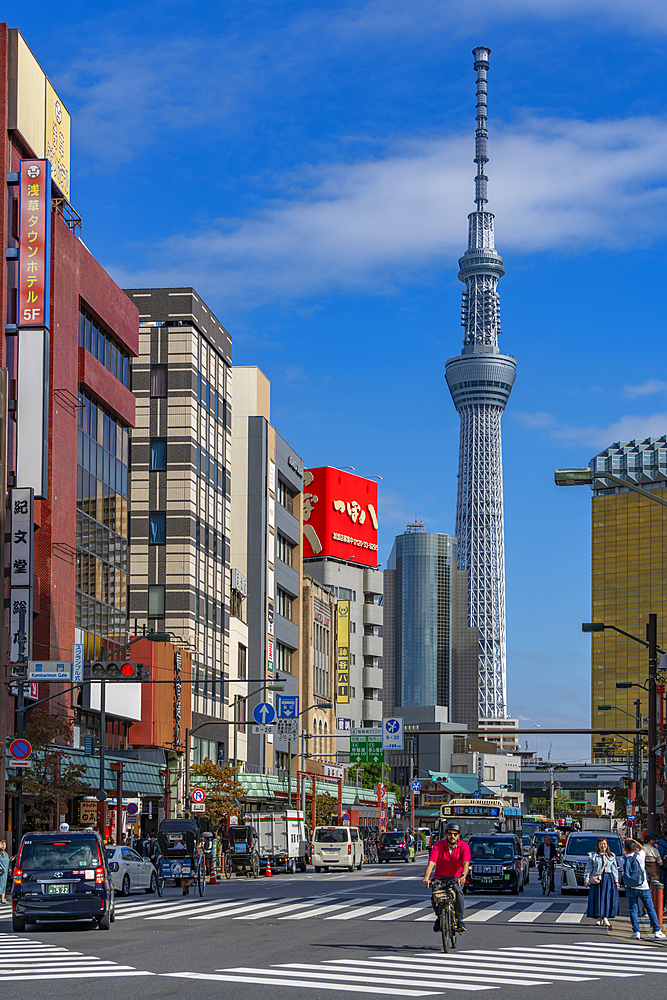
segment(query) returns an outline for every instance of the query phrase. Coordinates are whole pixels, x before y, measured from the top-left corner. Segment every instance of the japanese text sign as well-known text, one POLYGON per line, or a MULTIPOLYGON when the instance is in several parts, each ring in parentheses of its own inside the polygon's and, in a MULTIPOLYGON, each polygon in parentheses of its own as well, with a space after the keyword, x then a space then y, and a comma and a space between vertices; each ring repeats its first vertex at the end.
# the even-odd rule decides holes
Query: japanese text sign
POLYGON ((377 483, 329 466, 304 471, 303 506, 304 557, 329 556, 369 566, 377 566, 378 544, 377 483))
POLYGON ((11 492, 11 500, 10 504, 11 518, 10 567, 11 576, 10 581, 12 587, 31 587, 33 582, 33 554, 34 508, 33 490, 29 488, 14 488, 11 492))
POLYGON ((29 327, 48 327, 50 323, 50 247, 51 169, 48 160, 21 160, 20 169, 19 278, 18 311, 18 325, 29 327))
POLYGON ((350 658, 349 647, 350 627, 349 623, 350 609, 350 600, 337 601, 337 628, 336 651, 336 700, 338 704, 349 703, 350 658))

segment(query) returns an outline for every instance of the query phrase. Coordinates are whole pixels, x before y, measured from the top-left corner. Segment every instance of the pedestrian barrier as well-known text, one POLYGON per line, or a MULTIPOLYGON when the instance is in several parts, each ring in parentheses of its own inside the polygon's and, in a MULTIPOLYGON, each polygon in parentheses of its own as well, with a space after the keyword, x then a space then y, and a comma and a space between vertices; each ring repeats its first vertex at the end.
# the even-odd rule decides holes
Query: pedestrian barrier
POLYGON ((652 880, 650 885, 652 899, 659 925, 662 927, 663 923, 664 889, 663 882, 656 880, 652 880))

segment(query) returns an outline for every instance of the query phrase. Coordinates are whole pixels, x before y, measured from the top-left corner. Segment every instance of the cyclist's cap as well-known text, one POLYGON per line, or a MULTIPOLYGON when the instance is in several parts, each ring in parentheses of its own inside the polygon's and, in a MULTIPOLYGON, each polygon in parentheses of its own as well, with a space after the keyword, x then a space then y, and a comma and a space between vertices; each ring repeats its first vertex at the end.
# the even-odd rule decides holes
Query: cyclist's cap
POLYGON ((446 826, 446 832, 453 831, 457 832, 461 832, 459 824, 453 822, 449 822, 446 826))

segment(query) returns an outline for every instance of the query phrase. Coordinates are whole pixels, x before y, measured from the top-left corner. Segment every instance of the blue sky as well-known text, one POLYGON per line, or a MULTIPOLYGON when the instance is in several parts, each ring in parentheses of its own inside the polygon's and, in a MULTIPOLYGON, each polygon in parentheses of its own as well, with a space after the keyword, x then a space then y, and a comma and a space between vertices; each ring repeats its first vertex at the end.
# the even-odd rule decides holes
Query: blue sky
MULTIPOLYGON (((587 726, 590 718, 589 640, 579 629, 590 614, 590 493, 555 489, 553 467, 579 466, 614 441, 667 431, 663 304, 667 150, 662 64, 667 23, 665 3, 615 0, 508 0, 497 6, 439 0, 356 2, 153 3, 59 4, 56 24, 52 5, 37 1, 10 22, 21 30, 73 115, 72 203, 84 218, 82 239, 122 285, 194 285, 233 335, 235 364, 258 364, 273 381, 273 422, 309 465, 353 465, 360 474, 380 475, 381 561, 408 519, 423 518, 429 530, 453 532, 459 423, 443 379, 444 361, 461 351, 459 257, 465 249, 468 211, 473 210, 474 44, 492 46, 489 86, 489 208, 496 213, 496 242, 508 272, 500 283, 503 350, 517 356, 517 381, 504 419, 509 705, 528 725, 587 726)), ((588 752, 588 740, 554 738, 554 755, 569 758, 588 752)))

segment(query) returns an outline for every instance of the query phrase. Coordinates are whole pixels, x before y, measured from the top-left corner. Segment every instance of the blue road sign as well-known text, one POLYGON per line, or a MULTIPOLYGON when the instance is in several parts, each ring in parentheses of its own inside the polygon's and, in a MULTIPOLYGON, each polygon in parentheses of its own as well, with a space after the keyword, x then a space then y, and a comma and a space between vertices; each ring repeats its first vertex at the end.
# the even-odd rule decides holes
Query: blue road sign
POLYGON ((382 740, 383 750, 403 750, 403 717, 385 717, 382 721, 382 740))
POLYGON ((72 675, 71 679, 73 683, 83 683, 84 677, 84 648, 83 644, 75 644, 73 646, 72 675))
POLYGON ((276 713, 274 708, 271 704, 264 702, 266 703, 259 703, 253 710, 253 718, 256 723, 260 725, 269 725, 273 723, 276 717, 276 713))
POLYGON ((299 714, 299 696, 293 696, 277 695, 276 700, 276 715, 278 719, 296 719, 299 714))
POLYGON ((477 789, 473 791, 473 796, 474 798, 478 798, 481 797, 481 792, 477 789))
POLYGON ((421 790, 421 782, 417 780, 413 780, 411 784, 411 788, 413 791, 418 792, 421 790))

